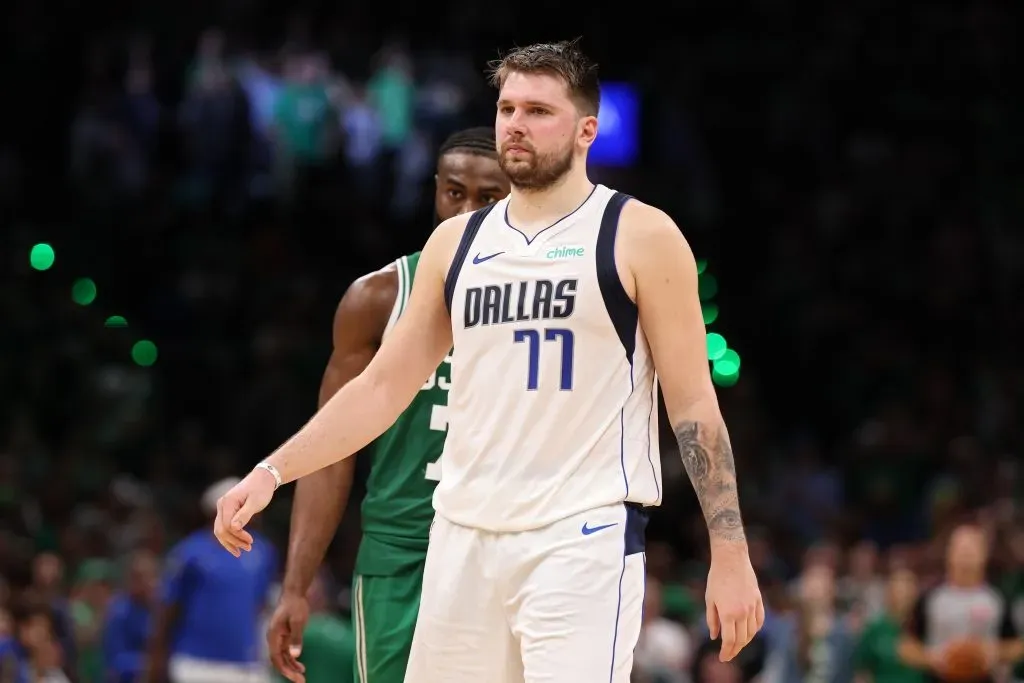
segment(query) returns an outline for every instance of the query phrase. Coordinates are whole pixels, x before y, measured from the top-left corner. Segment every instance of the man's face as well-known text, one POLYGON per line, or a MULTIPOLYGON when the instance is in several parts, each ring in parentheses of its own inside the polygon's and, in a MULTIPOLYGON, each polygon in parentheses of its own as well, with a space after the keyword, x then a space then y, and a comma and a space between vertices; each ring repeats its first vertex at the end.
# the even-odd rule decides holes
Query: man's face
POLYGON ((460 151, 456 148, 442 156, 438 163, 438 172, 436 176, 435 209, 439 220, 443 221, 458 215, 471 212, 498 201, 507 196, 510 190, 509 179, 501 170, 497 161, 488 156, 460 151))
POLYGON ((541 190, 554 185, 571 170, 578 156, 583 157, 597 134, 597 119, 593 116, 582 116, 561 78, 544 74, 527 74, 514 72, 509 74, 502 86, 497 106, 496 133, 501 167, 516 187, 531 190, 541 190))

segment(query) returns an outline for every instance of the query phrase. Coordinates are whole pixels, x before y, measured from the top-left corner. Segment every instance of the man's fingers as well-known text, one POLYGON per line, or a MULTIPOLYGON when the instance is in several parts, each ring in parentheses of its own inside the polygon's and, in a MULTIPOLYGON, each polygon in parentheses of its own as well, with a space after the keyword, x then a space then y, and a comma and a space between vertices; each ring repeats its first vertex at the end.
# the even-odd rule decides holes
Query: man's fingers
POLYGON ((296 683, 304 683, 305 666, 298 659, 301 653, 301 644, 286 643, 284 650, 283 656, 288 668, 289 674, 288 678, 296 683))
POLYGON ((289 619, 287 657, 291 667, 296 671, 301 673, 305 673, 305 666, 298 659, 301 655, 302 650, 303 638, 306 622, 305 614, 301 613, 297 615, 293 614, 289 619))
POLYGON ((729 660, 733 659, 739 652, 749 641, 747 626, 747 621, 745 615, 738 617, 732 617, 731 621, 734 625, 735 638, 729 656, 729 660))
POLYGON ((214 532, 215 536, 222 546, 229 552, 236 557, 240 556, 240 550, 237 543, 233 540, 233 536, 227 530, 222 518, 219 514, 215 520, 214 525, 214 532))
POLYGON ((754 639, 760 628, 760 624, 758 624, 756 608, 749 610, 746 622, 747 636, 747 640, 744 644, 744 647, 754 639))
POLYGON ((708 600, 706 604, 706 619, 709 631, 710 638, 714 640, 718 638, 720 631, 719 617, 716 605, 712 600, 708 600))
POLYGON ((215 530, 215 534, 223 546, 236 557, 240 556, 241 552, 251 550, 252 546, 252 538, 247 534, 243 535, 233 531, 222 522, 224 521, 218 521, 215 530))
POLYGON ((254 540, 252 535, 249 532, 242 530, 231 529, 230 532, 237 541, 242 545, 244 545, 246 550, 251 550, 252 545, 254 540))
POLYGON ((236 529, 232 528, 231 522, 238 513, 236 509, 241 507, 237 501, 229 497, 222 497, 217 502, 217 514, 214 524, 214 532, 222 546, 235 556, 239 557, 242 551, 251 550, 253 540, 251 535, 240 528, 236 529))
POLYGON ((283 675, 286 675, 286 664, 283 657, 283 653, 278 647, 271 647, 269 652, 272 664, 277 671, 283 675))
POLYGON ((284 659, 284 655, 287 650, 287 640, 284 630, 284 624, 275 619, 267 633, 268 648, 271 660, 274 667, 281 675, 286 675, 286 664, 284 659))
POLYGON ((288 665, 289 669, 297 673, 305 673, 305 665, 297 659, 298 655, 294 654, 294 649, 286 655, 286 661, 288 665))
POLYGON ((230 524, 230 530, 240 538, 244 539, 248 537, 248 542, 251 543, 252 537, 248 532, 244 531, 244 527, 249 523, 251 519, 258 511, 252 503, 250 497, 245 501, 232 516, 230 524))
POLYGON ((306 619, 298 616, 292 616, 288 622, 290 652, 295 657, 299 657, 301 653, 303 642, 303 636, 306 624, 306 619))
POLYGON ((275 622, 268 634, 268 642, 272 663, 279 673, 287 679, 296 683, 304 683, 304 676, 305 666, 296 660, 297 655, 296 646, 291 643, 292 637, 287 622, 275 622))
POLYGON ((285 678, 294 683, 304 683, 305 681, 304 673, 294 668, 288 667, 282 673, 285 678))
MULTIPOLYGON (((736 625, 735 621, 726 617, 720 617, 721 629, 720 661, 726 662, 731 660, 734 652, 736 641, 736 625)), ((721 611, 717 613, 721 616, 721 611)))

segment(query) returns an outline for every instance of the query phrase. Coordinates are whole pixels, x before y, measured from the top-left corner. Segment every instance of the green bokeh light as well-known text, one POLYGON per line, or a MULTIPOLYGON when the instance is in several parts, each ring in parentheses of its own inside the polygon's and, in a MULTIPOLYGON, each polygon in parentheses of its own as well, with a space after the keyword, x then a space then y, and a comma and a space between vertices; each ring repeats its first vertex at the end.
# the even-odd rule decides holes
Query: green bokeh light
MULTIPOLYGON (((718 362, 726 363, 735 366, 737 372, 741 365, 741 360, 739 354, 733 349, 727 349, 718 360, 718 362)), ((731 374, 727 372, 726 374, 731 374)))
POLYGON ((706 338, 707 351, 709 360, 714 361, 720 359, 727 350, 727 343, 724 337, 717 333, 707 333, 706 338))
POLYGON ((55 261, 55 253, 51 245, 44 243, 40 243, 33 246, 30 251, 30 264, 32 268, 41 271, 45 271, 52 267, 55 261))
POLYGON ((712 372, 712 377, 713 381, 717 386, 724 387, 733 387, 738 381, 740 376, 738 370, 730 374, 724 374, 718 370, 718 364, 716 363, 715 368, 712 372))
POLYGON ((76 304, 84 306, 89 305, 95 301, 97 294, 97 288, 95 282, 89 278, 80 278, 75 281, 72 286, 72 299, 76 304))
POLYGON ((699 259, 696 262, 697 272, 698 276, 704 273, 707 267, 707 261, 703 259, 699 259))
POLYGON ((135 343, 131 350, 131 355, 134 362, 139 365, 146 367, 151 366, 156 362, 158 355, 157 347, 152 341, 146 340, 140 340, 135 343))
POLYGON ((713 367, 713 371, 722 376, 732 376, 738 374, 739 368, 735 363, 730 360, 719 359, 714 362, 713 367))
POLYGON ((698 292, 700 301, 704 302, 714 298, 718 292, 718 284, 716 278, 709 273, 704 273, 698 277, 698 292))
POLYGON ((717 304, 712 302, 709 302, 702 305, 702 311, 703 321, 706 326, 712 324, 717 320, 719 313, 719 308, 717 304))
POLYGON ((105 327, 112 328, 126 328, 128 325, 127 320, 123 316, 117 315, 112 315, 107 318, 105 322, 105 327))

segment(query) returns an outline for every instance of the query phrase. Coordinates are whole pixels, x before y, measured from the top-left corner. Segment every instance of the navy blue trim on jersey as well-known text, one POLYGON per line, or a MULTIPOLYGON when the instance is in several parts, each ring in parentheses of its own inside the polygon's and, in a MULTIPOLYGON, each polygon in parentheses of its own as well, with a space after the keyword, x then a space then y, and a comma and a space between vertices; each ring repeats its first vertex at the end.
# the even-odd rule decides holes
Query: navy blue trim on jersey
POLYGON ((628 361, 632 364, 633 354, 635 349, 638 320, 638 310, 636 304, 629 297, 623 286, 616 267, 615 256, 615 245, 622 207, 633 197, 617 192, 609 200, 601 220, 596 246, 595 261, 598 281, 607 312, 622 344, 628 361))
POLYGON ((537 233, 531 238, 521 231, 513 226, 509 220, 508 211, 510 202, 506 203, 506 207, 504 211, 504 219, 505 225, 522 236, 529 247, 540 235, 555 227, 575 214, 586 205, 596 192, 597 187, 596 183, 587 197, 578 207, 572 211, 537 233))
POLYGON ((470 217, 452 261, 445 282, 444 291, 446 307, 450 315, 457 279, 473 242, 484 220, 495 205, 491 204, 474 212, 470 217))
MULTIPOLYGON (((626 561, 629 556, 645 552, 645 533, 649 518, 647 511, 639 504, 627 502, 625 506, 626 518, 624 526, 622 567, 618 584, 618 593, 612 643, 612 655, 609 673, 609 682, 614 679, 619 629, 622 612, 622 589, 626 568, 626 561)), ((642 557, 644 569, 644 598, 646 595, 646 556, 642 557)), ((641 619, 643 614, 643 600, 641 606, 641 619)))
POLYGON ((646 528, 649 520, 649 515, 642 505, 634 503, 625 503, 626 513, 626 518, 624 534, 624 556, 645 552, 645 545, 646 528))

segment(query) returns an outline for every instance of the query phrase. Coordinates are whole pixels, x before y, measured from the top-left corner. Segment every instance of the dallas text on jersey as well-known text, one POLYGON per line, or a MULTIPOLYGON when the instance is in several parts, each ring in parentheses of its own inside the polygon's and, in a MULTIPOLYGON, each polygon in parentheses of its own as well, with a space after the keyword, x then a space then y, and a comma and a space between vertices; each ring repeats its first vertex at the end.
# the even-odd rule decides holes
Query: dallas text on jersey
POLYGON ((574 313, 578 279, 564 279, 555 283, 550 280, 527 281, 467 288, 465 298, 464 327, 468 328, 506 323, 547 319, 566 319, 574 313))

